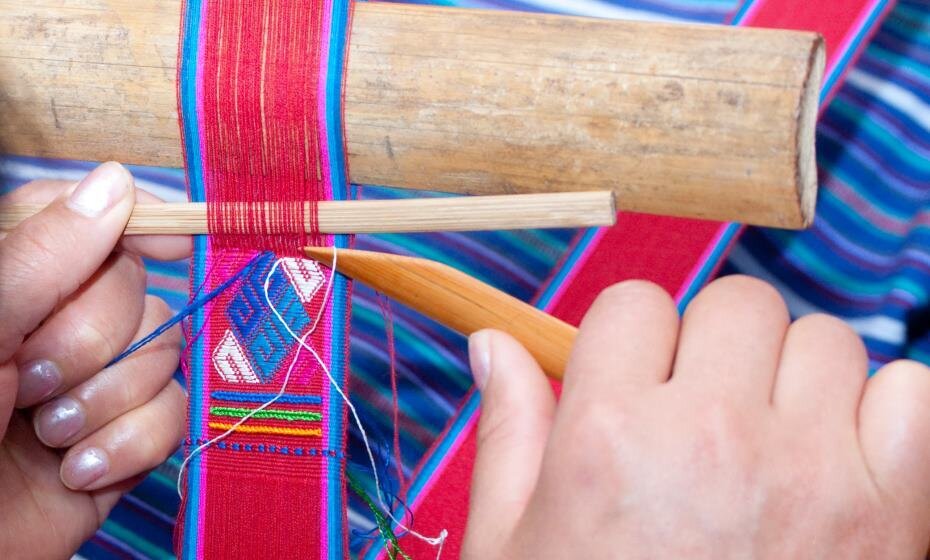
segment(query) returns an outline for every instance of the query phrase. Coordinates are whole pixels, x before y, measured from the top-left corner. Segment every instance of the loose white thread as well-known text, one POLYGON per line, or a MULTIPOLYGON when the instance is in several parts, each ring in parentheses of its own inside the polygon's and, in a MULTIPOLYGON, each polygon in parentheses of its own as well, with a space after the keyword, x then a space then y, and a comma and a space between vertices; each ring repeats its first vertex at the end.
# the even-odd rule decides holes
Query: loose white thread
MULTIPOLYGON (((290 363, 279 391, 270 399, 248 413, 231 426, 226 431, 193 449, 184 459, 179 469, 176 485, 179 497, 183 498, 182 491, 183 474, 189 462, 206 448, 224 439, 256 414, 270 406, 279 399, 286 391, 292 373, 299 358, 301 350, 306 347, 303 341, 315 331, 326 307, 331 293, 331 287, 335 278, 335 267, 334 267, 326 287, 320 309, 313 323, 305 334, 297 341, 301 344, 297 349, 290 363)), ((269 285, 271 277, 283 259, 278 259, 273 265, 264 282, 263 287, 265 300, 278 319, 282 319, 270 301, 269 294, 269 285)), ((290 328, 285 325, 289 333, 293 334, 290 328)))
POLYGON ((269 294, 269 285, 273 275, 284 259, 277 259, 266 276, 263 286, 264 298, 270 310, 287 332, 299 345, 285 375, 281 388, 274 397, 252 410, 223 433, 200 445, 191 451, 181 464, 177 480, 178 495, 183 498, 181 489, 184 472, 189 462, 206 448, 224 439, 256 414, 274 403, 284 394, 302 349, 309 351, 326 375, 330 383, 350 410, 354 421, 362 437, 371 467, 379 502, 388 516, 398 527, 431 546, 438 547, 436 559, 440 560, 445 541, 449 532, 443 528, 437 537, 428 537, 408 527, 395 517, 383 498, 376 464, 367 434, 354 406, 342 390, 314 348, 305 342, 317 327, 328 304, 337 269, 338 251, 334 246, 330 278, 326 288, 319 312, 309 330, 302 336, 298 336, 290 327, 271 301, 269 294))
MULTIPOLYGON (((381 492, 381 488, 377 469, 367 434, 354 406, 342 390, 314 348, 305 343, 306 336, 300 337, 293 331, 272 303, 268 295, 268 286, 271 275, 275 270, 281 261, 280 258, 273 266, 265 282, 265 300, 272 312, 290 336, 312 355, 327 376, 331 384, 350 410, 354 421, 360 432, 370 463, 377 493, 378 500, 387 515, 398 527, 431 546, 438 546, 437 560, 439 560, 444 543, 448 535, 448 531, 444 528, 437 537, 427 537, 406 526, 394 516, 390 507, 386 504, 381 492)), ((332 274, 335 275, 337 265, 338 251, 334 246, 333 251, 332 274)))

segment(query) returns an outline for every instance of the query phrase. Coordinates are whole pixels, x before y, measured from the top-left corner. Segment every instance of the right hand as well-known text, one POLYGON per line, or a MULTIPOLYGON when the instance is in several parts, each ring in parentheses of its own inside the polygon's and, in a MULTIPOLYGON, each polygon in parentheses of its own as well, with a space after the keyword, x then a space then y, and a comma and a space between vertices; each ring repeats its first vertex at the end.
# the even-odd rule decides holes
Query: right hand
POLYGON ((641 282, 626 282, 603 292, 584 319, 568 368, 559 406, 546 379, 529 354, 507 334, 485 331, 470 339, 472 366, 483 401, 469 517, 463 559, 746 558, 766 559, 845 558, 888 559, 925 558, 930 532, 930 369, 909 360, 889 364, 868 380, 866 351, 859 337, 838 319, 816 314, 791 323, 783 301, 771 287, 748 277, 727 277, 710 284, 690 305, 680 323, 672 298, 656 286, 641 282))

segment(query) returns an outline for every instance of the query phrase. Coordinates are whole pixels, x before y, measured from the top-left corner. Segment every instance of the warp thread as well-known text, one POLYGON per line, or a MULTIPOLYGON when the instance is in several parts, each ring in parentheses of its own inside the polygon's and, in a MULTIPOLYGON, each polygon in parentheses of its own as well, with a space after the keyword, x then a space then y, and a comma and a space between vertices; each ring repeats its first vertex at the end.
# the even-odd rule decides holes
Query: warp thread
POLYGON ((404 477, 399 432, 399 410, 398 385, 396 365, 396 350, 395 346, 393 316, 389 301, 384 294, 378 293, 379 304, 384 322, 388 350, 390 379, 392 398, 393 448, 395 471, 401 495, 404 493, 406 485, 404 477))
MULTIPOLYGON (((283 260, 279 259, 272 267, 265 281, 265 301, 272 313, 291 338, 298 343, 299 347, 304 349, 312 355, 321 369, 326 375, 331 385, 347 406, 362 438, 369 461, 376 488, 381 488, 378 470, 367 433, 360 419, 356 408, 332 375, 328 367, 314 348, 305 342, 309 333, 301 337, 290 326, 268 296, 268 285, 272 275, 283 260)), ((437 560, 441 557, 442 549, 448 534, 444 528, 437 537, 427 537, 410 528, 394 516, 379 489, 377 496, 378 500, 386 515, 400 528, 429 545, 438 547, 437 560)), ((332 283, 337 268, 338 250, 334 249, 334 253, 332 265, 332 274, 327 290, 332 283)), ((325 309, 328 298, 328 292, 320 309, 325 309)), ((299 352, 295 352, 295 359, 299 352)))
MULTIPOLYGON (((382 488, 378 468, 367 433, 355 407, 331 374, 328 368, 314 348, 306 343, 306 339, 315 331, 328 304, 337 268, 338 254, 335 250, 329 280, 317 315, 308 330, 301 337, 295 333, 271 300, 269 293, 269 286, 272 278, 284 259, 277 259, 270 268, 263 283, 263 293, 266 305, 287 332, 298 344, 297 348, 278 391, 274 394, 242 393, 229 394, 244 403, 258 403, 255 408, 227 407, 213 407, 210 412, 222 416, 240 417, 234 424, 211 422, 209 427, 226 430, 219 435, 200 443, 184 458, 178 471, 177 486, 179 497, 183 498, 183 475, 190 461, 205 449, 221 442, 234 432, 255 433, 270 433, 288 435, 321 435, 322 429, 310 429, 244 426, 252 417, 289 419, 320 420, 317 412, 267 410, 275 402, 317 402, 318 397, 285 395, 293 371, 299 360, 301 350, 306 350, 313 356, 333 387, 347 405, 362 437, 375 483, 378 500, 387 517, 406 533, 438 548, 437 559, 441 557, 442 547, 448 534, 445 529, 436 537, 427 537, 411 529, 393 515, 387 502, 394 502, 382 488)), ((194 300, 173 317, 133 344, 111 361, 108 367, 123 360, 143 347, 211 301, 274 257, 273 253, 264 252, 254 256, 237 272, 214 289, 194 300)), ((397 391, 392 321, 387 303, 382 301, 382 309, 385 315, 391 365, 392 389, 394 396, 394 452, 399 481, 403 484, 400 459, 397 418, 397 391)), ((398 552, 404 558, 408 558, 399 548, 396 535, 385 520, 385 515, 378 511, 367 495, 359 495, 373 511, 380 531, 388 542, 389 555, 393 558, 398 552)), ((361 490, 358 483, 349 479, 356 494, 361 490)))

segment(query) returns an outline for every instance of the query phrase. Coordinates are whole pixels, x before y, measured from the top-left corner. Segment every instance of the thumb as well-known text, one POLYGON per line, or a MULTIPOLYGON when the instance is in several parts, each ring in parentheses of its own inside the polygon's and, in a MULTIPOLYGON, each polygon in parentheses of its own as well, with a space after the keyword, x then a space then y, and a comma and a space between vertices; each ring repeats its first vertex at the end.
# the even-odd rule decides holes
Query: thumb
POLYGON ((104 262, 120 239, 134 204, 132 178, 126 169, 115 163, 105 163, 94 170, 72 189, 35 215, 25 220, 0 240, 0 434, 4 431, 16 395, 17 371, 11 359, 25 338, 67 297, 77 290, 104 262))
POLYGON ((482 408, 478 429, 478 446, 473 475, 469 516, 464 545, 464 558, 492 558, 503 547, 525 508, 535 487, 555 411, 555 398, 549 382, 532 356, 513 338, 503 332, 484 330, 471 335, 469 342, 470 361, 476 384, 481 392, 482 408))

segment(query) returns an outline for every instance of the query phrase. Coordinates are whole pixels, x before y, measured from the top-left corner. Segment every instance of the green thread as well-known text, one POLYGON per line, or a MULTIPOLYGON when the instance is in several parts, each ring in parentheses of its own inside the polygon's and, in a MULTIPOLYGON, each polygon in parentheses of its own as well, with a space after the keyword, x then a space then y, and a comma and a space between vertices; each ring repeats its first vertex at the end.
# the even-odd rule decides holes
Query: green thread
POLYGON ((270 409, 260 410, 256 412, 252 409, 233 407, 212 406, 209 410, 210 414, 217 416, 234 417, 241 418, 251 414, 250 417, 258 419, 275 419, 289 421, 320 421, 322 417, 321 413, 315 412, 298 410, 270 409))
POLYGON ((387 543, 386 550, 389 560, 396 560, 398 554, 405 560, 412 560, 399 546, 398 538, 393 531, 390 523, 370 497, 365 492, 359 483, 350 472, 346 471, 347 479, 349 486, 366 504, 369 507, 373 514, 380 533, 387 543))

